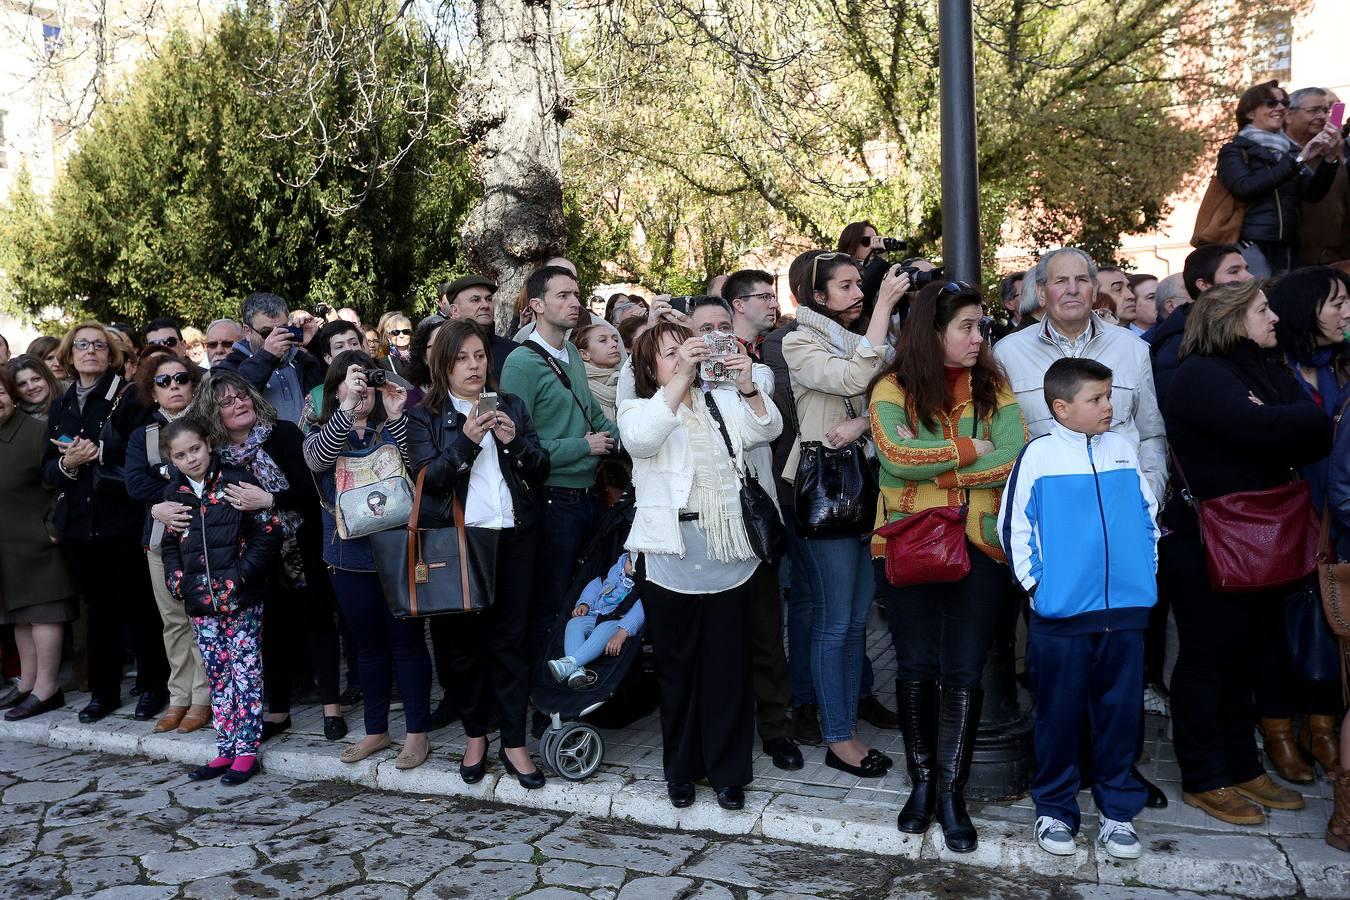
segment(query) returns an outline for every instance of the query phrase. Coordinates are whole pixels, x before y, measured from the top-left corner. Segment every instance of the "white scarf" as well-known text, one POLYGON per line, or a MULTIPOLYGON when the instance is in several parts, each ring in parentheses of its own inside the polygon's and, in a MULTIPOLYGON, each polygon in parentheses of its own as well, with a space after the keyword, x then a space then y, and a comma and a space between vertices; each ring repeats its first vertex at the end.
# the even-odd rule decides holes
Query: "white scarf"
POLYGON ((688 437, 693 464, 693 485, 690 502, 698 517, 696 525, 706 538, 709 559, 727 563, 748 561, 756 558, 745 531, 740 502, 740 482, 717 425, 711 418, 701 395, 694 393, 692 410, 682 405, 678 409, 688 437))

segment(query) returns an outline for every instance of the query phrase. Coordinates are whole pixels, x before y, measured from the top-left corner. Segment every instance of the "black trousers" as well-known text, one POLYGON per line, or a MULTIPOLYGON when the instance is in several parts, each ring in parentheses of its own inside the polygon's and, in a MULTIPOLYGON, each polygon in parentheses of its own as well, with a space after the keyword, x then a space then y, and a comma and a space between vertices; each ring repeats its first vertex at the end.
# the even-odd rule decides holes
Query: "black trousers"
POLYGON ((1160 547, 1161 572, 1167 580, 1179 634, 1179 654, 1171 681, 1171 705, 1175 749, 1181 770, 1183 791, 1202 792, 1243 782, 1264 774, 1254 735, 1256 713, 1253 697, 1260 674, 1261 648, 1266 607, 1279 602, 1278 592, 1218 594, 1210 588, 1204 553, 1197 534, 1178 531, 1162 539, 1160 547))
POLYGON ((1009 569, 968 544, 971 570, 961 582, 892 587, 886 579, 883 559, 875 560, 876 582, 885 605, 897 659, 897 679, 909 681, 935 681, 949 687, 975 688, 981 685, 985 663, 999 617, 1014 598, 1009 569))
POLYGON ((264 658, 264 687, 270 713, 288 713, 291 708, 291 691, 295 674, 311 667, 319 690, 321 704, 338 704, 340 699, 340 662, 338 633, 336 621, 337 605, 328 570, 322 558, 321 530, 307 522, 301 529, 299 538, 306 584, 303 589, 271 592, 264 602, 263 654, 264 658), (307 648, 310 666, 297 665, 296 655, 302 646, 307 648))
POLYGON ((578 559, 594 533, 601 515, 599 502, 589 491, 569 488, 545 487, 544 492, 546 498, 537 530, 548 538, 538 542, 534 564, 533 593, 529 611, 528 642, 529 660, 536 673, 548 649, 549 636, 567 600, 568 589, 576 572, 578 559))
POLYGON ((751 581, 753 591, 750 621, 750 651, 757 726, 761 741, 767 741, 791 735, 791 725, 788 715, 790 704, 790 679, 783 638, 782 604, 777 568, 762 564, 751 581))
POLYGON ((705 778, 717 789, 744 786, 752 781, 753 699, 751 680, 749 620, 754 586, 753 578, 741 586, 719 594, 688 595, 676 593, 644 580, 641 594, 661 697, 664 771, 667 782, 693 782, 705 778))
POLYGON ((85 603, 87 619, 86 651, 89 684, 93 697, 108 702, 120 702, 123 670, 123 645, 124 625, 130 631, 137 664, 136 692, 166 691, 169 671, 163 640, 163 623, 154 600, 146 558, 136 536, 113 538, 98 538, 91 541, 66 540, 65 545, 85 603))
POLYGON ((537 529, 509 529, 499 532, 495 595, 490 609, 482 612, 436 616, 431 619, 433 644, 437 646, 438 661, 443 655, 450 667, 450 686, 462 716, 467 737, 485 737, 491 709, 497 712, 503 747, 525 746, 531 660, 525 646, 531 599, 537 529))

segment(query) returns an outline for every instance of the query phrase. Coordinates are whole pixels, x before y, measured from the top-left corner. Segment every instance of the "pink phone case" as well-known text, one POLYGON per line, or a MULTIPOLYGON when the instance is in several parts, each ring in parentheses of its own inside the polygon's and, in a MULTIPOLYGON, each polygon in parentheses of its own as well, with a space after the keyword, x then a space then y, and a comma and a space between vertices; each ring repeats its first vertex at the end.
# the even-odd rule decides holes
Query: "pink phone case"
POLYGON ((1344 118, 1345 106, 1344 102, 1338 102, 1332 105, 1329 115, 1329 121, 1335 129, 1339 129, 1343 126, 1344 118))

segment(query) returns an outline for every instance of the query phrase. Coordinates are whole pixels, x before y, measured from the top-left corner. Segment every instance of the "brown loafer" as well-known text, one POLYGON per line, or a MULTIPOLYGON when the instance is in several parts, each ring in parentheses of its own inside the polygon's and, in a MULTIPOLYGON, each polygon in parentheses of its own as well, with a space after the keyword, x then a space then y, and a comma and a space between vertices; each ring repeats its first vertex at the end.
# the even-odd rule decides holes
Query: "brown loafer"
POLYGON ((1265 773, 1256 778, 1235 785, 1235 790, 1244 797, 1267 808, 1287 810, 1298 810, 1306 807, 1303 795, 1277 784, 1265 773))
POLYGON ((375 753, 388 748, 391 743, 387 733, 373 746, 364 749, 359 743, 350 745, 341 753, 340 758, 342 762, 350 764, 362 761, 375 753))
POLYGON ((178 733, 189 733, 211 724, 211 707, 204 705, 192 705, 188 709, 177 729, 178 733))
POLYGON ((1303 784, 1312 783, 1315 779, 1315 772, 1304 759, 1294 741, 1292 723, 1290 719, 1268 719, 1262 718, 1260 723, 1265 751, 1277 773, 1286 781, 1303 784))
POLYGON ((1260 825, 1266 820, 1261 808, 1247 801, 1233 787, 1223 787, 1208 791, 1192 793, 1187 791, 1183 793, 1184 804, 1200 809, 1214 818, 1234 825, 1260 825))
POLYGON ((188 706, 178 706, 170 705, 153 728, 154 733, 164 733, 178 728, 188 710, 188 706))

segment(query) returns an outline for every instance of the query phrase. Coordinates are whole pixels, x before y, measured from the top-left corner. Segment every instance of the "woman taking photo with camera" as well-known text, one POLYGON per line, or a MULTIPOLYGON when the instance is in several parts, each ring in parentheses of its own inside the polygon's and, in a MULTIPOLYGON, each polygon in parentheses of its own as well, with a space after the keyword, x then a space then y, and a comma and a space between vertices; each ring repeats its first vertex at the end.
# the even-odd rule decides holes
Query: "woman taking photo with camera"
POLYGON ((368 383, 368 375, 378 364, 366 353, 348 350, 335 357, 324 381, 324 399, 319 428, 304 438, 304 457, 318 480, 323 509, 323 555, 339 605, 356 638, 364 706, 365 738, 343 751, 341 761, 354 764, 390 746, 388 719, 394 677, 398 679, 408 734, 395 764, 398 769, 412 769, 424 762, 429 751, 431 665, 422 620, 396 620, 389 612, 375 567, 369 537, 342 538, 334 511, 338 493, 336 476, 340 456, 361 456, 386 444, 395 445, 406 466, 408 460, 406 390, 388 380, 376 388, 368 383))
POLYGON ((637 570, 661 694, 664 769, 671 803, 679 809, 694 802, 694 782, 706 777, 717 791, 718 805, 733 811, 744 807, 744 785, 752 780, 751 753, 755 725, 751 684, 749 617, 753 576, 760 563, 749 543, 741 510, 738 468, 743 466, 743 447, 770 441, 782 430, 780 413, 753 384, 750 357, 737 353, 723 359, 740 396, 718 390, 716 400, 696 389, 701 362, 709 357, 708 344, 682 324, 663 319, 636 340, 632 357, 636 397, 620 403, 619 426, 634 466, 636 514, 625 548, 641 555, 637 570))
MULTIPOLYGON (((796 482, 803 443, 818 442, 829 448, 849 448, 869 433, 866 400, 868 385, 884 366, 891 314, 909 285, 909 276, 894 268, 883 279, 870 320, 864 320, 861 276, 855 259, 847 253, 816 253, 798 291, 797 329, 783 339, 782 348, 791 379, 799 434, 783 469, 784 480, 796 482)), ((797 497, 797 526, 812 604, 811 667, 823 738, 827 744, 826 765, 860 777, 882 777, 892 761, 856 738, 855 733, 864 659, 864 626, 876 590, 867 539, 873 523, 858 521, 856 532, 820 534, 801 524, 809 513, 797 497)), ((865 506, 874 501, 873 496, 853 498, 865 506)))
POLYGON ((925 286, 914 302, 896 348, 895 358, 874 383, 871 394, 871 428, 881 468, 877 527, 935 508, 966 508, 965 532, 970 572, 958 582, 893 587, 886 579, 886 539, 874 536, 872 546, 877 584, 886 606, 897 659, 897 697, 912 791, 897 821, 901 832, 924 834, 937 812, 948 849, 961 853, 976 849, 976 832, 965 810, 963 795, 980 714, 982 673, 999 614, 1007 608, 1011 584, 996 525, 1002 490, 1027 433, 1018 404, 982 333, 983 299, 977 288, 956 282, 925 286))
POLYGON ((424 472, 424 509, 440 508, 446 526, 454 522, 448 512, 455 497, 463 504, 465 526, 498 530, 495 590, 491 607, 483 612, 432 618, 433 640, 444 641, 452 661, 454 689, 468 741, 459 773, 467 784, 481 780, 486 768, 488 721, 495 717, 501 726, 500 762, 528 789, 542 787, 545 779, 532 762, 525 746, 530 667, 526 638, 540 502, 535 495, 549 473, 549 457, 540 444, 524 404, 511 394, 495 394, 495 409, 487 409, 484 392, 495 392, 490 353, 479 327, 470 321, 460 320, 444 323, 430 354, 432 387, 422 404, 408 416, 413 475, 424 472))

